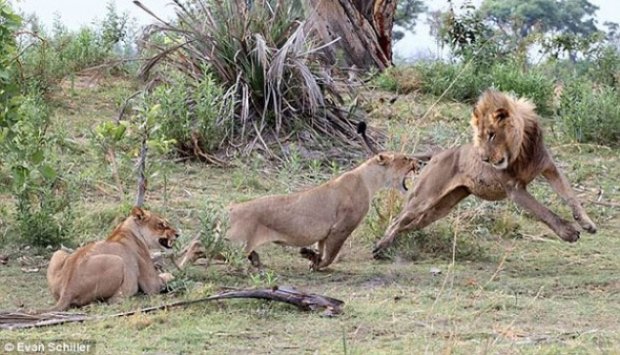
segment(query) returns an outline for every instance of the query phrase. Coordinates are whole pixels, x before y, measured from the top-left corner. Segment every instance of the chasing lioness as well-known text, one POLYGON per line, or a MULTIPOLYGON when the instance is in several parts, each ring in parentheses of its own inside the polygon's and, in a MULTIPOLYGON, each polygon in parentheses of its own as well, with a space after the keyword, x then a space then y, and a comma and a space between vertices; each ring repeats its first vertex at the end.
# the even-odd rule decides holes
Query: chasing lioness
POLYGON ((82 306, 97 300, 118 301, 124 297, 132 296, 140 290, 148 295, 161 292, 166 283, 172 279, 172 275, 166 273, 158 274, 149 254, 149 250, 161 247, 170 249, 179 234, 165 219, 153 213, 134 206, 130 216, 117 226, 106 240, 89 243, 72 253, 62 250, 55 252, 51 258, 47 272, 48 285, 53 296, 57 302, 55 306, 47 311, 61 311, 73 306, 82 306))
POLYGON ((488 90, 482 94, 474 108, 471 120, 474 144, 446 150, 435 155, 421 172, 403 210, 388 228, 383 238, 377 243, 373 253, 376 258, 381 257, 384 250, 391 245, 396 236, 403 231, 420 229, 447 215, 453 207, 470 194, 486 200, 501 200, 507 197, 545 223, 563 240, 573 243, 579 239, 579 231, 573 224, 561 218, 539 202, 526 190, 526 186, 541 174, 548 180, 551 186, 570 207, 574 218, 584 230, 595 234, 596 227, 574 194, 569 183, 554 163, 543 142, 543 136, 534 105, 526 99, 519 99, 495 90, 488 90))
POLYGON ((267 196, 250 201, 229 206, 230 226, 227 237, 232 240, 245 242, 245 251, 253 265, 259 267, 260 263, 259 257, 255 250, 258 246, 269 242, 298 247, 304 247, 300 251, 302 256, 310 260, 310 269, 318 270, 331 264, 345 241, 362 220, 369 210, 371 199, 378 190, 385 187, 391 187, 406 191, 406 178, 409 173, 416 170, 416 160, 401 154, 391 153, 379 153, 356 168, 326 183, 306 191, 285 195, 267 196), (318 242, 318 253, 306 247, 318 242))

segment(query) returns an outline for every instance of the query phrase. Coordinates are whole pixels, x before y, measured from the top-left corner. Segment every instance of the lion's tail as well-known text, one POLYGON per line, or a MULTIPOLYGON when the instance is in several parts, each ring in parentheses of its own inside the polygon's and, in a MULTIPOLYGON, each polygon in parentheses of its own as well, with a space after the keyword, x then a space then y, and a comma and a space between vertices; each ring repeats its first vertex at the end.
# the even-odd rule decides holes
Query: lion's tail
POLYGON ((357 133, 361 135, 363 139, 364 142, 370 151, 374 154, 378 154, 379 152, 374 146, 370 140, 366 135, 367 125, 365 121, 360 121, 358 124, 357 129, 357 133))

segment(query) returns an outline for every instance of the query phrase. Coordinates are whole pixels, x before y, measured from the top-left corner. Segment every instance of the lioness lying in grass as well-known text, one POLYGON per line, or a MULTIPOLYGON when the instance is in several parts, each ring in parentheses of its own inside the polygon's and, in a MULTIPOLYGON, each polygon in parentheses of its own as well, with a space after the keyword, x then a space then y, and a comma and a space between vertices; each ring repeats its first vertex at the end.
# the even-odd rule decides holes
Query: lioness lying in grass
POLYGON ((244 242, 247 255, 254 266, 260 267, 259 257, 255 250, 258 246, 270 242, 291 246, 300 247, 302 256, 310 260, 310 268, 315 271, 331 264, 345 241, 360 223, 368 211, 372 197, 380 189, 390 187, 407 191, 405 180, 408 174, 417 169, 416 160, 398 153, 379 153, 349 172, 310 190, 284 195, 266 196, 247 202, 231 205, 229 209, 230 221, 230 228, 227 235, 229 239, 244 242), (318 242, 318 253, 308 247, 318 242))
POLYGON ((149 253, 149 249, 162 248, 170 249, 178 236, 177 232, 166 220, 154 213, 134 207, 130 216, 117 226, 106 240, 90 243, 71 253, 61 249, 53 254, 47 272, 48 285, 57 305, 46 311, 62 311, 72 306, 82 306, 97 300, 117 301, 135 294, 140 290, 147 294, 159 293, 172 278, 171 274, 166 273, 158 274, 149 253))

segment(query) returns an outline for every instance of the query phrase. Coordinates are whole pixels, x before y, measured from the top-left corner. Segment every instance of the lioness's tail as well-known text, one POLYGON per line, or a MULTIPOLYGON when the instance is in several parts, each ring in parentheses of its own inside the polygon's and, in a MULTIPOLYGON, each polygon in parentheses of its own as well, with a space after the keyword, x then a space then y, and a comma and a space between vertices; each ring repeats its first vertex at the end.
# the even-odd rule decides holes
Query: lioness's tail
POLYGON ((57 302, 54 306, 49 308, 43 309, 31 310, 27 312, 30 314, 41 314, 55 312, 62 312, 70 308, 71 304, 71 297, 64 297, 64 295, 61 295, 57 302))

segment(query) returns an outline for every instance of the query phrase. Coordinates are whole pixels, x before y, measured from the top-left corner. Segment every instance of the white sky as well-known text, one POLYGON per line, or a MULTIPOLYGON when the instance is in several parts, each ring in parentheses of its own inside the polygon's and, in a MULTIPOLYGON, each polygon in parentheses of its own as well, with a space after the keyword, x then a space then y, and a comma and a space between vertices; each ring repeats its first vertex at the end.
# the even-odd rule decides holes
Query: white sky
MULTIPOLYGON (((83 25, 89 24, 95 19, 102 19, 105 15, 107 0, 12 0, 11 2, 25 13, 35 13, 47 26, 51 25, 56 13, 60 15, 64 24, 71 29, 76 29, 83 25)), ((429 28, 426 24, 426 18, 423 14, 419 19, 414 34, 409 33, 400 41, 394 47, 396 57, 405 58, 422 55, 427 56, 435 53, 435 41, 429 34, 429 28)), ((589 0, 599 7, 598 18, 599 25, 606 21, 620 22, 620 0, 589 0)), ((129 0, 115 0, 116 7, 121 12, 125 11, 129 12, 130 16, 136 18, 139 24, 149 24, 153 19, 129 0)), ((174 15, 171 0, 140 0, 144 5, 163 18, 170 18, 174 15)), ((447 0, 425 0, 427 6, 433 10, 440 9, 445 10, 448 6, 447 0)), ((460 4, 463 0, 455 0, 455 4, 460 4)), ((474 0, 474 4, 479 4, 482 0, 474 0)))

